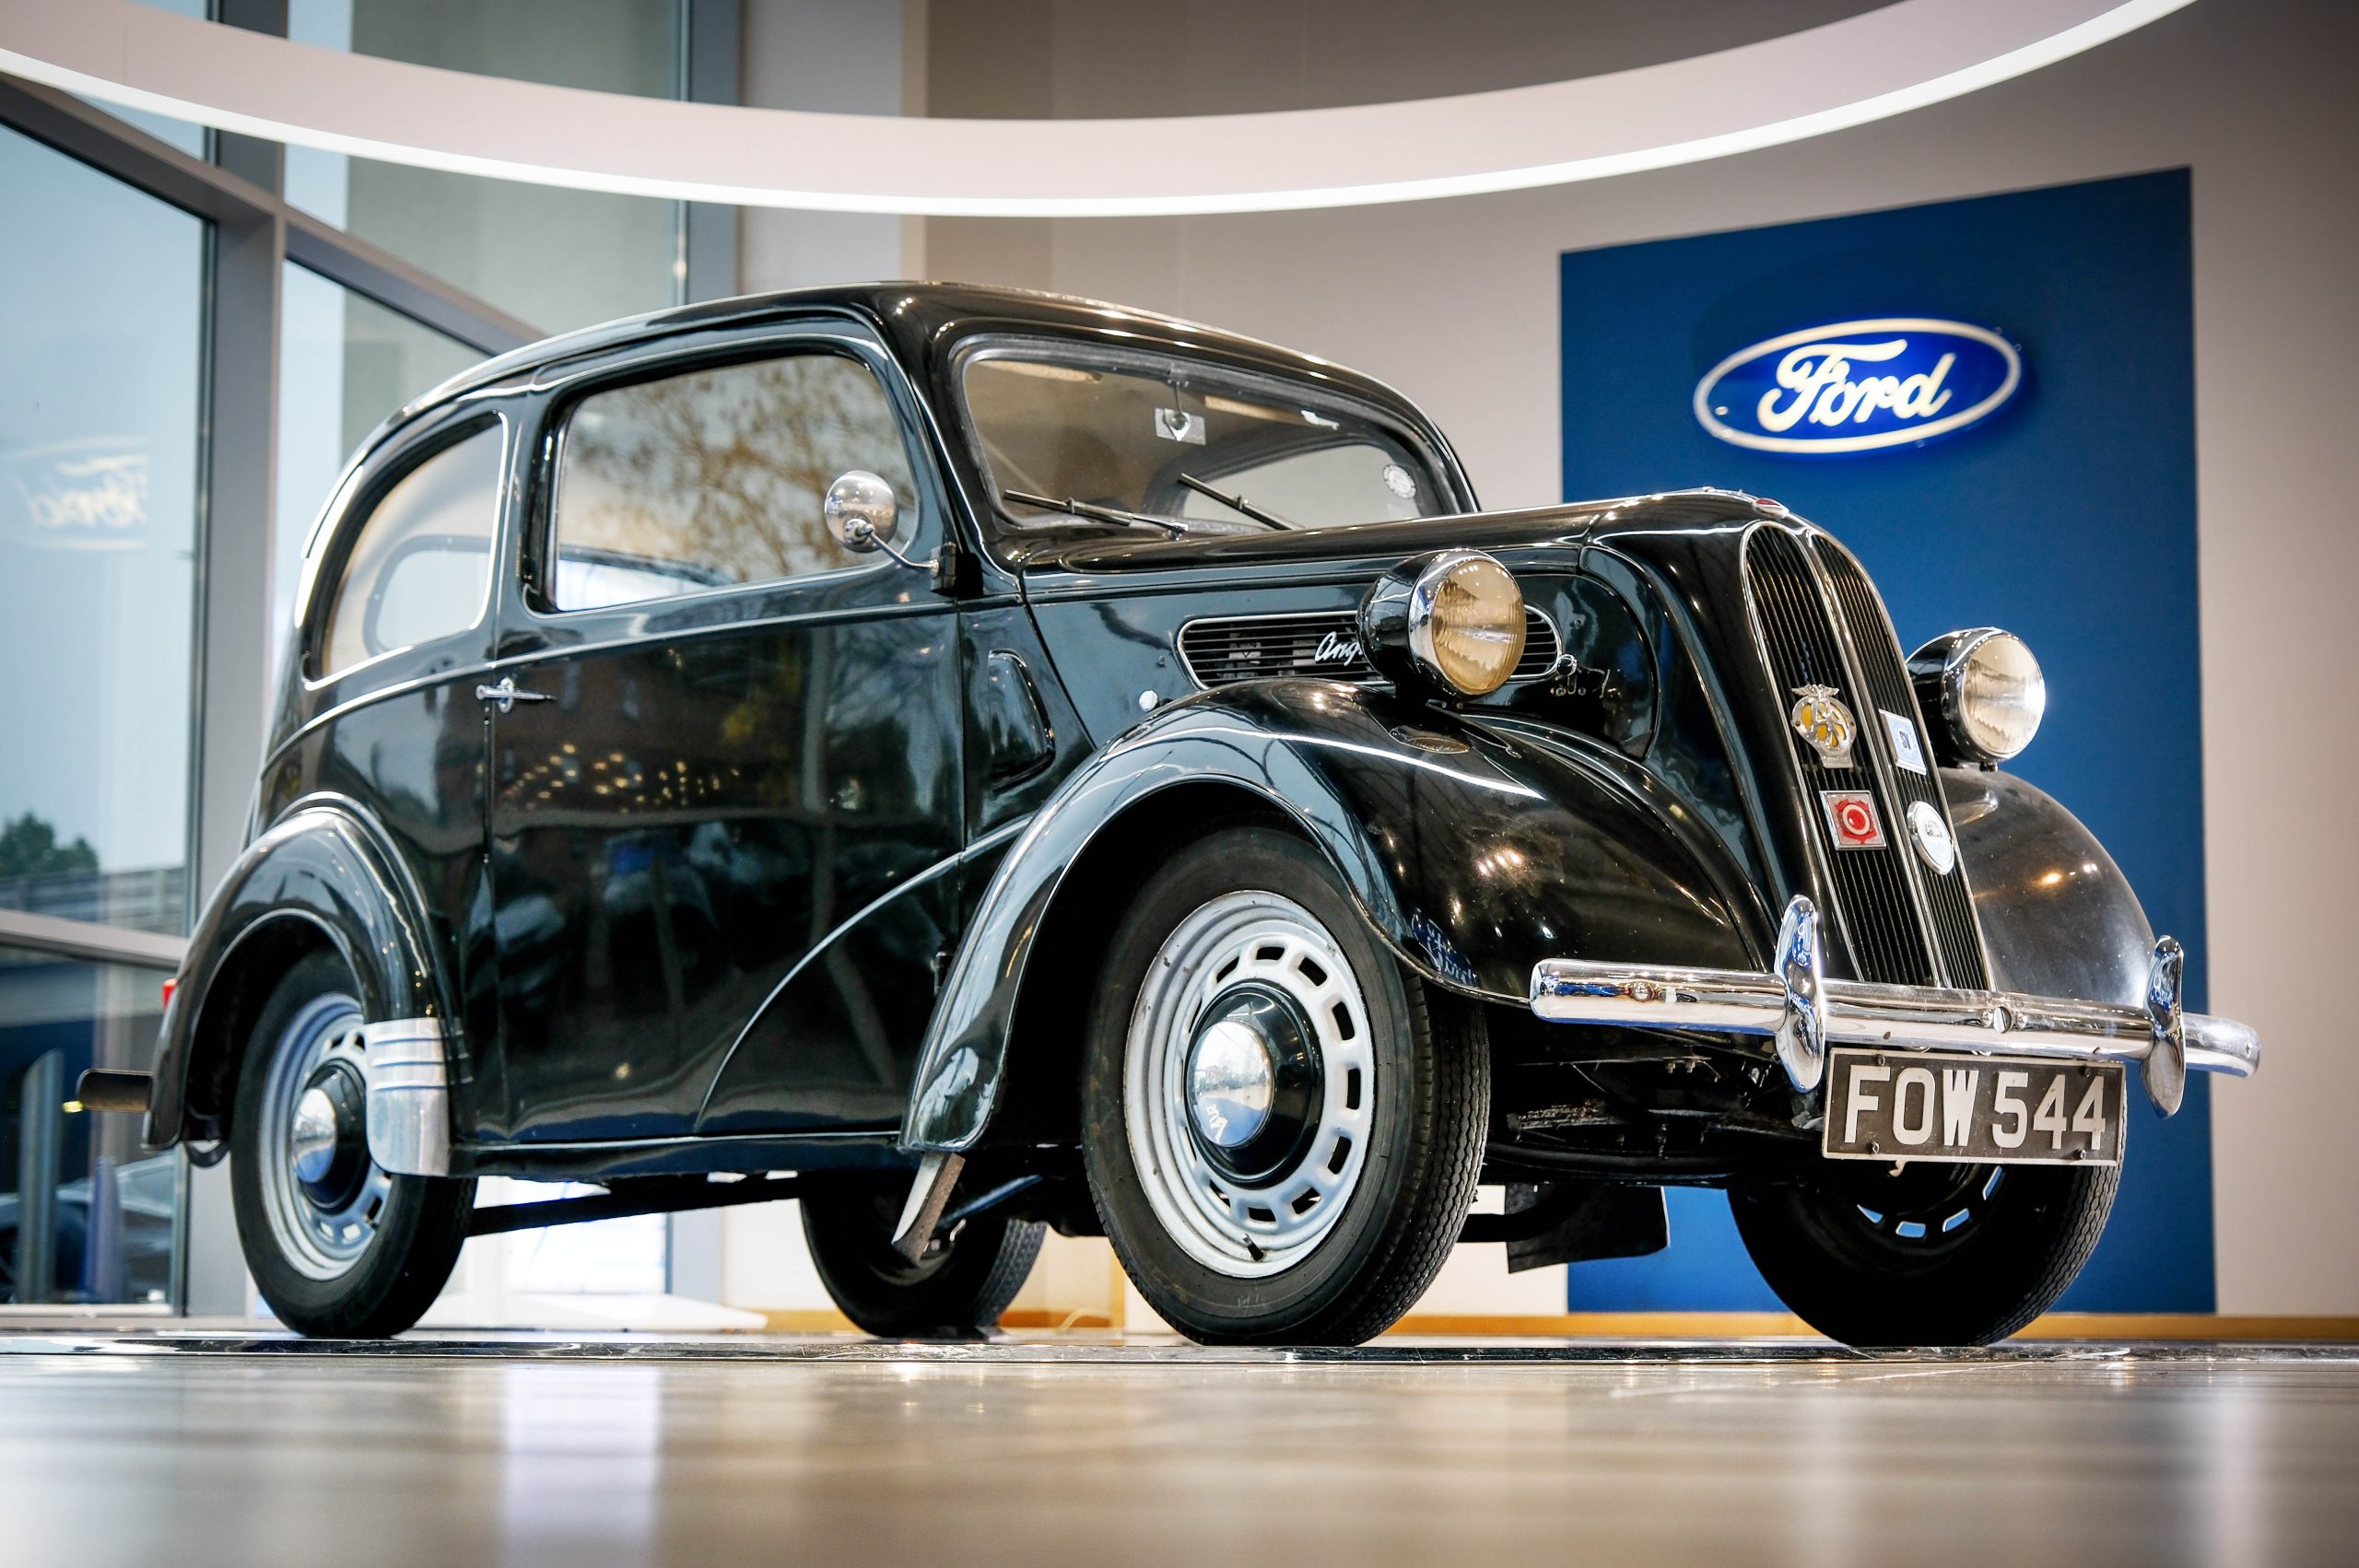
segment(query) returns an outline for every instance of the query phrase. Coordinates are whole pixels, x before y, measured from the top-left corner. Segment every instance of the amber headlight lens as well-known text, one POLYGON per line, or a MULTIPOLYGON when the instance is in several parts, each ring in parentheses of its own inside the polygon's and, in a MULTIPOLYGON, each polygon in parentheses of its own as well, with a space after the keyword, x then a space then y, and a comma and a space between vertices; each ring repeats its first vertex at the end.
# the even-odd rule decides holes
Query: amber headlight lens
POLYGON ((1939 711, 1947 733, 1942 737, 1944 760, 1993 765, 2018 755, 2035 737, 2044 716, 2047 696, 2041 666, 2020 638, 1998 629, 1987 627, 1947 634, 1922 648, 1910 659, 1910 671, 1927 712, 1939 711))
POLYGON ((1451 696, 1479 696, 1496 691, 1512 674, 1524 649, 1525 621, 1522 595, 1512 576, 1493 558, 1476 551, 1452 550, 1406 560, 1374 586, 1362 604, 1360 619, 1364 644, 1378 671, 1399 685, 1421 685, 1451 696))

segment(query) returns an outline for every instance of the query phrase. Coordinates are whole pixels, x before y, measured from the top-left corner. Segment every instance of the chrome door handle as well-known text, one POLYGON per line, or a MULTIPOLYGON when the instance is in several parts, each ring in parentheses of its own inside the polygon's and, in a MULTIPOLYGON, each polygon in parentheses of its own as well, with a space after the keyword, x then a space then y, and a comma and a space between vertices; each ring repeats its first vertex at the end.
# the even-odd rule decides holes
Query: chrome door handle
POLYGON ((500 713, 510 713, 516 702, 538 703, 554 700, 552 696, 517 689, 511 677, 503 676, 497 685, 476 685, 475 696, 478 701, 496 703, 500 713))

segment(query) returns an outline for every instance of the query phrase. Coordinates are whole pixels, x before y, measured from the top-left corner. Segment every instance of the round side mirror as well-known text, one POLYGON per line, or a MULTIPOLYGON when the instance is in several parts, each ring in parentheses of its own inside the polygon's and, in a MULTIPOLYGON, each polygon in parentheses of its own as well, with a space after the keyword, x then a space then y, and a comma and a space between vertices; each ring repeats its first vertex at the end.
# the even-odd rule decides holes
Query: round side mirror
POLYGON ((830 532, 847 550, 866 554, 889 544, 898 527, 898 507, 892 488, 884 478, 869 471, 853 470, 841 474, 828 486, 822 510, 830 532))

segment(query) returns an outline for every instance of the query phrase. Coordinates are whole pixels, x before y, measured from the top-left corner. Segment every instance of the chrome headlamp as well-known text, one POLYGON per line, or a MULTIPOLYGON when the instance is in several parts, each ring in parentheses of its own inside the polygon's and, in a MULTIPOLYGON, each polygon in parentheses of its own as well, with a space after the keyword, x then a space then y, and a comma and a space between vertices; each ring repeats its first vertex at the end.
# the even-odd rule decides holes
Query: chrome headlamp
POLYGON ((1496 690, 1510 677, 1523 651, 1526 626, 1523 599, 1512 576, 1491 556, 1473 550, 1447 550, 1407 559, 1373 585, 1360 606, 1359 621, 1364 649, 1378 673, 1404 689, 1425 688, 1455 696, 1480 696, 1496 690))
POLYGON ((1989 766, 2011 759, 2031 743, 2044 716, 2047 696, 2043 671, 2021 638, 1996 627, 1954 631, 1927 643, 1909 658, 1909 673, 1926 714, 1939 716, 1935 751, 1944 764, 1972 764, 1989 766))

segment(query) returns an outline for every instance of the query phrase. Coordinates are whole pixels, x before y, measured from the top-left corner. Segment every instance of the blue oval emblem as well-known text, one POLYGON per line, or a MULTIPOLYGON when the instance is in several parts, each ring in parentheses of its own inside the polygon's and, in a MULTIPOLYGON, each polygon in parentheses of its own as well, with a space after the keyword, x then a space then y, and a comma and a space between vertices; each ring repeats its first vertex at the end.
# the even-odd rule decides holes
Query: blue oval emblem
POLYGON ((2016 348, 1994 332, 1966 322, 1924 318, 1885 318, 1847 322, 1790 333, 1746 347, 1722 360, 1696 386, 1695 416, 1712 436, 1732 444, 1769 452, 1841 454, 1917 443, 1974 425, 1994 413, 2016 392, 2022 380, 2022 358, 2016 348))

